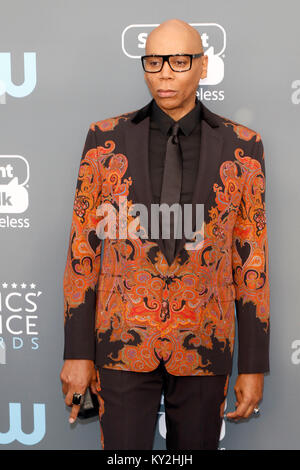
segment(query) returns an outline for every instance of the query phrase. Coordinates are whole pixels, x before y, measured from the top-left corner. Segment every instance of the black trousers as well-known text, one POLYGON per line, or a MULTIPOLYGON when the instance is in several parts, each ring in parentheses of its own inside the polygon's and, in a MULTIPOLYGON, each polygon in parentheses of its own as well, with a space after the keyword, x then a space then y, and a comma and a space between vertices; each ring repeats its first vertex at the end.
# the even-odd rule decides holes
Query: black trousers
POLYGON ((162 392, 164 396, 166 427, 166 450, 217 450, 222 422, 222 411, 227 393, 229 375, 205 376, 177 376, 169 374, 161 360, 160 365, 154 370, 150 372, 139 372, 115 370, 104 368, 97 368, 98 393, 101 442, 103 450, 152 450, 162 392))

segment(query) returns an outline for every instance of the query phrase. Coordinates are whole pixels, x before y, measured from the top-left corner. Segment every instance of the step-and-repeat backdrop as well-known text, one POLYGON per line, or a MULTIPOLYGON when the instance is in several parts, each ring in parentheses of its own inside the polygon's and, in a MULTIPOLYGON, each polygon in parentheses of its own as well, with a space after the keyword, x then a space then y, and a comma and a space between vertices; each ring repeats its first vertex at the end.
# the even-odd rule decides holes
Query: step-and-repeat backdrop
MULTIPOLYGON (((260 417, 237 423, 223 422, 219 449, 299 449, 300 414, 299 405, 300 388, 299 259, 299 197, 300 63, 299 2, 289 0, 280 4, 255 0, 246 3, 236 0, 201 2, 194 0, 181 1, 137 0, 108 2, 69 0, 39 1, 1 0, 0 31, 0 212, 1 256, 0 303, 0 449, 101 449, 99 421, 95 418, 69 425, 69 408, 65 405, 59 375, 63 362, 63 303, 62 284, 77 174, 84 142, 90 123, 139 108, 152 99, 145 84, 139 57, 144 54, 146 37, 151 30, 166 19, 179 18, 191 24, 200 32, 205 52, 209 57, 208 77, 199 83, 199 98, 213 111, 252 128, 261 134, 265 149, 267 186, 266 197, 270 258, 271 309, 271 372, 265 377, 265 390, 260 417)), ((165 449, 165 418, 163 396, 157 423, 154 449, 165 449)), ((235 364, 225 411, 233 410, 235 400, 233 388, 237 373, 235 364)))

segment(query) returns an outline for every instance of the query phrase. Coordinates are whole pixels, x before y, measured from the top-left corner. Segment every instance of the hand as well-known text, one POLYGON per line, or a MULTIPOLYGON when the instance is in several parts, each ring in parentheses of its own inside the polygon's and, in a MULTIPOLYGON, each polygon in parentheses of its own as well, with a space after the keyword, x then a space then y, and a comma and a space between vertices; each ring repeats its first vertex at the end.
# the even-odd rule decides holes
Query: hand
POLYGON ((264 375, 263 373, 259 373, 255 374, 239 374, 234 388, 235 394, 237 400, 235 404, 236 408, 236 411, 227 413, 226 418, 232 419, 236 421, 242 418, 248 418, 253 412, 254 408, 256 408, 263 397, 264 375))
POLYGON ((60 374, 60 378, 62 383, 62 390, 64 395, 66 395, 65 402, 68 406, 73 406, 69 418, 69 423, 74 423, 77 417, 81 405, 72 405, 73 394, 76 393, 84 394, 88 386, 90 386, 93 393, 97 394, 96 385, 96 371, 94 361, 82 359, 69 359, 65 361, 60 374))

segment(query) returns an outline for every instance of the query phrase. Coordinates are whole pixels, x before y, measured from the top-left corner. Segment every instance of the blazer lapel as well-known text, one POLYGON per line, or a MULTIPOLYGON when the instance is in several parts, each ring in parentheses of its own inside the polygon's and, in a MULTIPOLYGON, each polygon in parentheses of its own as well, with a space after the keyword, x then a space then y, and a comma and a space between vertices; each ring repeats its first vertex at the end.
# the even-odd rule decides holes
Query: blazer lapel
POLYGON ((159 248, 165 257, 165 248, 162 239, 153 239, 150 237, 151 233, 151 204, 153 200, 152 193, 152 189, 150 177, 149 152, 149 138, 150 122, 149 109, 152 103, 153 98, 147 105, 137 111, 129 121, 125 133, 125 143, 126 151, 125 153, 128 157, 128 173, 132 178, 132 188, 134 196, 134 203, 142 204, 147 207, 148 223, 148 238, 159 245, 159 248))
MULTIPOLYGON (((132 118, 128 120, 128 124, 125 131, 125 153, 128 159, 128 173, 132 178, 132 188, 134 196, 134 203, 139 203, 146 206, 148 215, 148 235, 150 240, 157 243, 167 262, 164 244, 162 239, 153 239, 150 237, 151 231, 151 214, 152 190, 150 178, 149 151, 149 136, 150 122, 149 109, 152 103, 153 98, 148 104, 136 111, 132 118)), ((198 169, 192 201, 193 206, 198 203, 205 205, 209 198, 213 190, 213 185, 217 178, 222 159, 222 154, 223 138, 218 131, 219 123, 219 117, 213 113, 201 102, 202 108, 201 133, 201 139, 198 169)), ((179 252, 183 249, 185 244, 188 240, 184 234, 183 234, 176 251, 174 261, 179 252)), ((195 232, 196 224, 195 211, 193 209, 192 228, 195 232)))
MULTIPOLYGON (((133 118, 130 119, 126 127, 125 136, 125 146, 126 148, 125 155, 128 155, 128 173, 132 178, 132 186, 135 199, 134 202, 144 204, 148 207, 152 200, 152 192, 149 169, 149 152, 148 147, 149 135, 150 117, 147 116, 143 119, 138 121, 133 121, 133 118)), ((141 113, 146 107, 139 111, 140 115, 145 113, 141 113)))

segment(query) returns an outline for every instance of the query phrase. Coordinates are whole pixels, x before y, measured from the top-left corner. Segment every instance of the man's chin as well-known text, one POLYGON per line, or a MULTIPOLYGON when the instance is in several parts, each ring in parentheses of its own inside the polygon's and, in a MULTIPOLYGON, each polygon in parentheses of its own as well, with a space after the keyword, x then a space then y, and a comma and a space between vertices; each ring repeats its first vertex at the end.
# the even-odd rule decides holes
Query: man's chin
POLYGON ((155 95, 154 98, 158 105, 162 105, 161 106, 166 108, 171 109, 175 107, 178 107, 179 103, 178 96, 170 97, 162 97, 158 95, 155 95))

